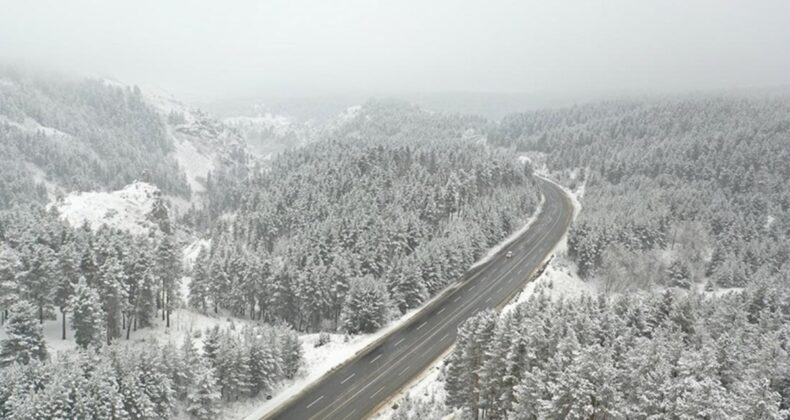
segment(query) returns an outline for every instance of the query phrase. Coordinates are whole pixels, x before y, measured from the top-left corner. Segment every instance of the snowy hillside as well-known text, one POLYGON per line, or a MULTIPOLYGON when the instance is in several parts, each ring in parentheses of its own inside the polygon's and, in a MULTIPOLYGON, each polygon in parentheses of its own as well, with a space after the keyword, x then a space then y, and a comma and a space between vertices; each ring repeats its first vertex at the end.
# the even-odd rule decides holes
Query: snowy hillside
POLYGON ((73 226, 78 227, 87 222, 94 230, 105 224, 114 228, 138 235, 146 234, 157 227, 150 217, 156 200, 161 194, 157 187, 143 182, 136 182, 120 190, 111 192, 83 192, 70 194, 60 201, 50 204, 55 206, 63 219, 73 226))

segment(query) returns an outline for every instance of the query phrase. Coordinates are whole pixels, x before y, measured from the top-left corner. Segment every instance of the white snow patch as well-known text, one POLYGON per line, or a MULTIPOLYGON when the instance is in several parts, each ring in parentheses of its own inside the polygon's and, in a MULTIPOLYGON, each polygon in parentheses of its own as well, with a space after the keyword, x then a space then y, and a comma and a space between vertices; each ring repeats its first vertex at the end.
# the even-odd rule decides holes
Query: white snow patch
POLYGON ((392 321, 385 327, 373 333, 348 336, 341 334, 330 334, 331 342, 316 348, 314 345, 318 339, 318 334, 305 334, 300 336, 303 345, 305 365, 300 376, 293 380, 282 383, 278 389, 274 390, 274 397, 269 400, 252 400, 247 404, 236 409, 233 418, 259 419, 300 392, 305 388, 370 345, 395 329, 408 320, 435 299, 435 298, 408 312, 401 317, 392 321))
POLYGON ((73 226, 77 227, 87 222, 91 228, 96 229, 105 224, 114 228, 124 230, 135 235, 146 234, 152 229, 158 229, 157 225, 146 218, 152 209, 156 197, 159 193, 158 188, 153 185, 142 182, 135 182, 120 190, 112 192, 91 192, 71 193, 62 200, 49 205, 55 206, 63 219, 73 226))
POLYGON ((53 138, 57 139, 60 138, 67 139, 73 137, 69 134, 51 127, 41 125, 39 122, 34 119, 26 116, 22 123, 14 121, 4 115, 0 115, 0 123, 4 123, 10 125, 30 134, 41 134, 48 138, 53 138))
POLYGON ((230 126, 244 129, 269 130, 279 136, 285 136, 291 129, 292 125, 292 121, 288 116, 277 114, 273 114, 268 112, 254 117, 244 116, 239 116, 226 118, 222 121, 230 126))
POLYGON ((346 123, 354 119, 360 112, 363 106, 359 105, 355 105, 347 108, 344 112, 339 115, 338 120, 339 123, 342 124, 346 123))
MULTIPOLYGON (((222 328, 228 328, 232 322, 237 325, 246 321, 236 319, 213 317, 206 316, 186 309, 176 309, 171 314, 171 328, 165 328, 165 322, 161 318, 161 313, 154 315, 152 321, 154 325, 149 328, 140 329, 131 332, 129 342, 125 338, 125 331, 123 332, 124 338, 118 339, 117 343, 136 342, 147 342, 156 341, 160 343, 166 343, 170 342, 178 346, 183 342, 185 334, 200 330, 201 331, 218 325, 222 328)), ((48 350, 51 354, 76 348, 76 344, 74 340, 74 332, 71 328, 69 315, 67 313, 67 340, 62 340, 62 315, 56 310, 58 319, 50 320, 45 320, 42 326, 45 340, 48 350)), ((5 328, 0 328, 0 341, 6 338, 5 328)), ((195 344, 200 348, 202 340, 195 340, 195 344)))
POLYGON ((192 191, 197 193, 205 191, 205 186, 197 179, 206 177, 209 171, 214 170, 214 163, 213 158, 199 151, 192 142, 184 140, 183 141, 173 137, 173 141, 175 146, 175 157, 179 165, 184 171, 192 191))
POLYGON ((191 270, 196 259, 199 253, 202 248, 210 249, 211 243, 211 239, 197 239, 183 249, 183 265, 186 270, 191 270))

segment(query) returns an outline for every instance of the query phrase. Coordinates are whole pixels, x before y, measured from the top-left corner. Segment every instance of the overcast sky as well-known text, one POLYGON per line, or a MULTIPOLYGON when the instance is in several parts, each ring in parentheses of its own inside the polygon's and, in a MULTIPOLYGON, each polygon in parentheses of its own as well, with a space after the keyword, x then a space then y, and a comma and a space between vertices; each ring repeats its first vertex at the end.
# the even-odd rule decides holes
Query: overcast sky
POLYGON ((790 85, 790 0, 683 0, 532 1, 326 0, 234 0, 212 1, 184 0, 3 0, 0 6, 0 63, 112 77, 124 82, 162 88, 182 97, 201 100, 252 94, 302 95, 352 92, 361 93, 455 91, 514 92, 666 91, 790 85))

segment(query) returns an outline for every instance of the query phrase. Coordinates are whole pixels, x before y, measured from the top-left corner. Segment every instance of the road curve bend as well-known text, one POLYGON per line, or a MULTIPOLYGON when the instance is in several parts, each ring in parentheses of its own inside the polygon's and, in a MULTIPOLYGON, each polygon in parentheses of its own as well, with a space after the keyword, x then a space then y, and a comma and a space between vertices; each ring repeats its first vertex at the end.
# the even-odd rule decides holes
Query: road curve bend
POLYGON ((541 212, 527 231, 501 250, 494 258, 470 271, 444 294, 433 301, 401 326, 370 345, 353 357, 311 384, 304 390, 261 418, 268 420, 347 420, 364 418, 371 415, 392 396, 428 367, 454 343, 458 326, 475 313, 488 308, 500 308, 514 296, 548 257, 567 230, 573 217, 573 205, 565 192, 553 182, 537 178, 545 198, 541 212), (506 258, 507 251, 512 251, 513 257, 506 258))

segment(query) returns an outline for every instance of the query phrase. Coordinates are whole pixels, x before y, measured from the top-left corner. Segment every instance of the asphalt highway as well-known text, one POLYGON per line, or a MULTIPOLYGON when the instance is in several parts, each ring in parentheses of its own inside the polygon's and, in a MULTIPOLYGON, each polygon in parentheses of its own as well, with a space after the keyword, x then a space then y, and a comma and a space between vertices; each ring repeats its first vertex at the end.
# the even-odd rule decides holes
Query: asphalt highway
POLYGON ((344 363, 268 414, 262 419, 315 420, 319 419, 336 420, 360 419, 371 415, 392 396, 428 367, 454 343, 458 326, 475 313, 488 308, 499 308, 514 296, 549 256, 556 244, 565 233, 572 219, 573 207, 567 195, 557 186, 549 181, 539 180, 545 199, 541 212, 527 231, 500 251, 494 258, 470 271, 440 297, 427 306, 402 326, 361 351, 352 359, 344 363), (512 258, 506 258, 507 251, 512 251, 512 258))

